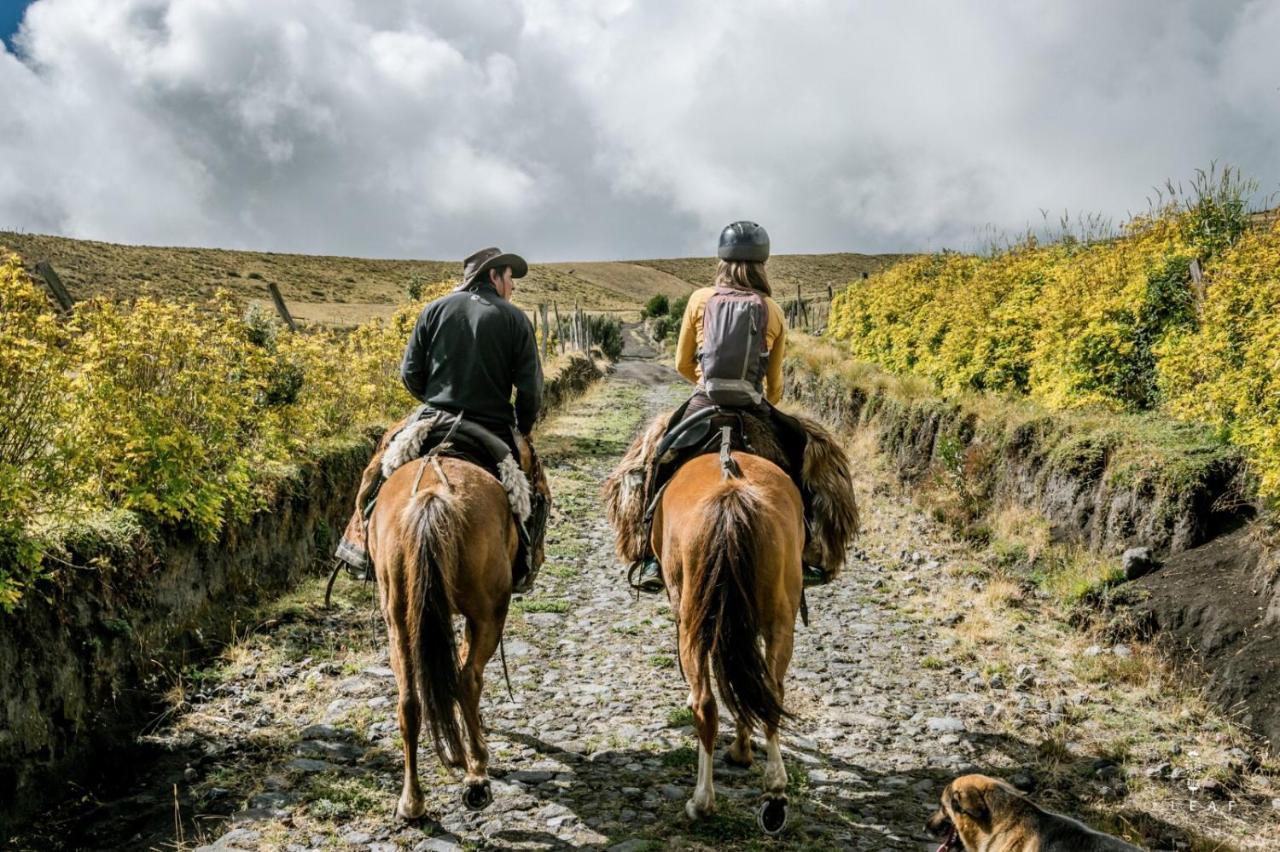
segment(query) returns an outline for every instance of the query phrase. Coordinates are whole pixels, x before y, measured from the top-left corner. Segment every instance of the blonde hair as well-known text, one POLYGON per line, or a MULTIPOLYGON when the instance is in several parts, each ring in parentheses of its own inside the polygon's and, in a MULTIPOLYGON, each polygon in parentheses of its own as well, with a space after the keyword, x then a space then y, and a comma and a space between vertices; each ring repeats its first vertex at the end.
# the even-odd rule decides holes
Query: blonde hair
POLYGON ((772 296, 764 262, 732 260, 722 260, 718 262, 715 280, 715 286, 744 290, 754 290, 766 296, 772 296))

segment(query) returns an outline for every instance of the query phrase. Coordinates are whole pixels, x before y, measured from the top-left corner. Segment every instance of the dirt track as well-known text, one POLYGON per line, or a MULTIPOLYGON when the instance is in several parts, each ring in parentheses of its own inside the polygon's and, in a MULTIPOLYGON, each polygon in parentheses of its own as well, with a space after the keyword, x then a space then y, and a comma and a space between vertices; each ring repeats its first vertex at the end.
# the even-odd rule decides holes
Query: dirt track
POLYGON ((1237 743, 1234 732, 1199 704, 1161 683, 1125 681, 1129 649, 1086 648, 1087 640, 1046 616, 1033 592, 997 588, 974 553, 949 539, 877 474, 874 459, 857 456, 867 533, 838 583, 810 593, 811 626, 799 630, 787 699, 799 719, 784 740, 794 824, 782 842, 763 843, 750 810, 759 792, 759 769, 737 770, 716 761, 720 814, 695 826, 682 816, 696 764, 683 687, 674 659, 674 630, 663 599, 635 599, 622 581, 599 505, 598 487, 642 421, 681 400, 687 386, 667 367, 630 357, 599 387, 541 428, 539 440, 556 496, 547 563, 535 593, 517 601, 505 640, 515 700, 508 697, 497 660, 488 669, 484 709, 490 731, 495 802, 485 813, 468 814, 457 804, 458 784, 428 755, 423 761, 430 819, 408 827, 393 818, 400 768, 394 682, 386 661, 383 636, 369 588, 341 579, 336 611, 322 611, 318 580, 276 604, 217 665, 185 675, 173 717, 148 738, 143 772, 123 789, 56 814, 20 845, 42 848, 323 848, 444 850, 462 848, 737 848, 758 843, 773 848, 934 849, 921 830, 946 780, 974 768, 1031 785, 1048 805, 1164 848, 1278 848, 1271 782, 1250 768, 1225 775, 1237 743), (1215 790, 1201 785, 1206 778, 1226 779, 1215 790))

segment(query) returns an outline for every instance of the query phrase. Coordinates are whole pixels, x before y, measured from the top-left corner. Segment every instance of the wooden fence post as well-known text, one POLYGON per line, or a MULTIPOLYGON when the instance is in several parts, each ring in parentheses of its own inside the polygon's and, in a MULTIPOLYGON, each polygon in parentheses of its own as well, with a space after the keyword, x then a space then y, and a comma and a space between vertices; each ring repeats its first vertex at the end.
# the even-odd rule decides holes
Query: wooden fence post
POLYGON ((297 326, 289 311, 285 302, 277 286, 274 282, 268 282, 267 286, 278 313, 290 330, 296 332, 297 326))
POLYGON ((548 321, 548 311, 546 303, 539 303, 537 307, 538 311, 541 317, 543 332, 543 337, 542 352, 544 360, 551 356, 551 330, 548 321))
POLYGON ((74 309, 74 301, 62 283, 59 277, 48 260, 42 260, 35 266, 36 271, 44 281, 47 288, 58 303, 63 312, 68 313, 74 309))
POLYGON ((560 355, 565 354, 565 348, 566 344, 564 331, 561 319, 558 310, 558 303, 553 302, 552 306, 554 314, 557 332, 557 337, 560 355))
MULTIPOLYGON (((542 362, 542 352, 541 347, 538 341, 538 316, 535 308, 531 315, 531 322, 533 331, 535 348, 535 354, 539 361, 542 362)), ((544 338, 546 332, 544 327, 544 338)))
POLYGON ((1205 296, 1205 289, 1202 269, 1199 259, 1195 258, 1191 262, 1189 270, 1192 280, 1192 287, 1195 298, 1197 310, 1202 309, 1205 296))

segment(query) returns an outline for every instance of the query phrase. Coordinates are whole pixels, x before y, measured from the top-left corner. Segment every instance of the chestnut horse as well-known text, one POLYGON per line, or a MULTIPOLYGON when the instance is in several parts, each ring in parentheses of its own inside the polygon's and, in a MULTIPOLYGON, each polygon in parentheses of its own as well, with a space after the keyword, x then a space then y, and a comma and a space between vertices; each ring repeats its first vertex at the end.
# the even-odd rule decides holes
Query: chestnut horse
POLYGON ((425 711, 435 750, 444 765, 465 770, 462 804, 473 811, 487 807, 493 799, 487 774, 488 752, 479 711, 484 668, 499 645, 511 596, 512 568, 519 540, 506 492, 497 479, 478 466, 458 459, 429 457, 400 466, 383 484, 369 523, 368 550, 375 565, 381 608, 388 631, 390 659, 399 689, 398 717, 404 752, 404 781, 396 813, 404 819, 417 819, 426 809, 417 774, 417 745, 425 711), (465 640, 459 654, 451 616, 456 612, 465 618, 465 640))
POLYGON ((756 819, 765 834, 779 834, 787 823, 786 775, 779 746, 778 727, 788 715, 783 706, 783 682, 792 654, 795 621, 802 594, 802 552, 805 542, 802 497, 788 475, 773 463, 755 455, 726 452, 697 456, 679 468, 666 487, 654 517, 650 541, 661 563, 677 626, 681 668, 690 688, 689 705, 693 712, 699 746, 696 790, 685 809, 694 820, 714 811, 713 756, 717 733, 717 706, 711 683, 713 672, 726 708, 736 717, 737 735, 725 758, 744 767, 752 762, 751 732, 759 725, 765 733, 767 761, 763 776, 764 798, 756 819))

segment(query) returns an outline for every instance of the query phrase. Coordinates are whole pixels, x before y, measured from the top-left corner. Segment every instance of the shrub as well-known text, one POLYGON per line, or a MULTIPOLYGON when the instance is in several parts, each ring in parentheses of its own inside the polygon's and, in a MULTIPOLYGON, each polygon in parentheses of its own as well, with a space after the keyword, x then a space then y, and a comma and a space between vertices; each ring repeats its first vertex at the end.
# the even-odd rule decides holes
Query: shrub
POLYGON ((908 259, 867 280, 856 280, 834 298, 827 335, 846 342, 853 356, 895 372, 921 375, 946 394, 984 389, 1026 396, 1057 409, 1094 406, 1122 412, 1161 411, 1218 425, 1247 451, 1262 480, 1264 493, 1280 496, 1280 384, 1276 383, 1280 297, 1280 230, 1250 231, 1247 199, 1257 185, 1242 179, 1236 170, 1200 171, 1188 192, 1170 185, 1168 202, 1149 215, 1132 218, 1116 238, 1039 244, 1034 237, 987 257, 946 252, 908 259), (1189 270, 1193 260, 1202 264, 1205 301, 1199 306, 1189 270))
MULTIPOLYGON (((228 517, 243 518, 262 505, 286 467, 327 439, 398 418, 413 403, 398 379, 404 344, 423 305, 407 305, 389 319, 370 322, 345 335, 327 331, 280 334, 278 325, 263 311, 240 312, 223 296, 202 312, 144 298, 131 305, 87 301, 65 324, 26 275, 16 257, 0 264, 0 507, 0 608, 11 609, 40 573, 45 543, 37 531, 42 517, 114 510, 169 524, 187 524, 205 540, 216 536, 228 517)), ((449 283, 423 288, 424 299, 444 294, 449 283)))
POLYGON ((1206 296, 1198 324, 1181 326, 1157 347, 1158 381, 1169 411, 1181 417, 1201 420, 1222 428, 1232 442, 1245 449, 1258 476, 1262 493, 1280 497, 1280 319, 1280 223, 1276 223, 1269 231, 1245 234, 1234 246, 1205 268, 1206 296))
POLYGON ((653 323, 651 335, 653 340, 657 342, 662 342, 670 335, 674 328, 671 317, 665 316, 659 318, 653 323))
POLYGON ((668 296, 661 294, 656 294, 647 301, 642 312, 642 318, 667 316, 669 310, 668 296))
POLYGON ((29 530, 34 518, 69 502, 74 470, 73 448, 63 425, 70 412, 67 346, 68 337, 60 319, 42 292, 26 273, 16 255, 0 259, 0 609, 12 609, 29 579, 17 566, 38 566, 42 550, 40 538, 29 530))
POLYGON ((81 448, 89 491, 107 502, 166 521, 188 520, 202 537, 213 538, 220 529, 227 510, 244 517, 254 506, 251 473, 261 460, 258 415, 267 381, 268 358, 249 338, 249 327, 224 311, 213 318, 194 315, 182 306, 143 299, 127 310, 110 303, 90 303, 79 309, 74 322, 79 368, 73 381, 76 413, 72 429, 86 437, 81 448))
POLYGON ((674 300, 670 302, 669 315, 672 319, 678 323, 682 321, 689 301, 689 295, 687 294, 678 297, 674 300))
POLYGON ((622 324, 620 319, 606 315, 588 315, 587 319, 592 342, 601 348, 601 352, 611 361, 616 361, 621 358, 623 349, 622 324))

